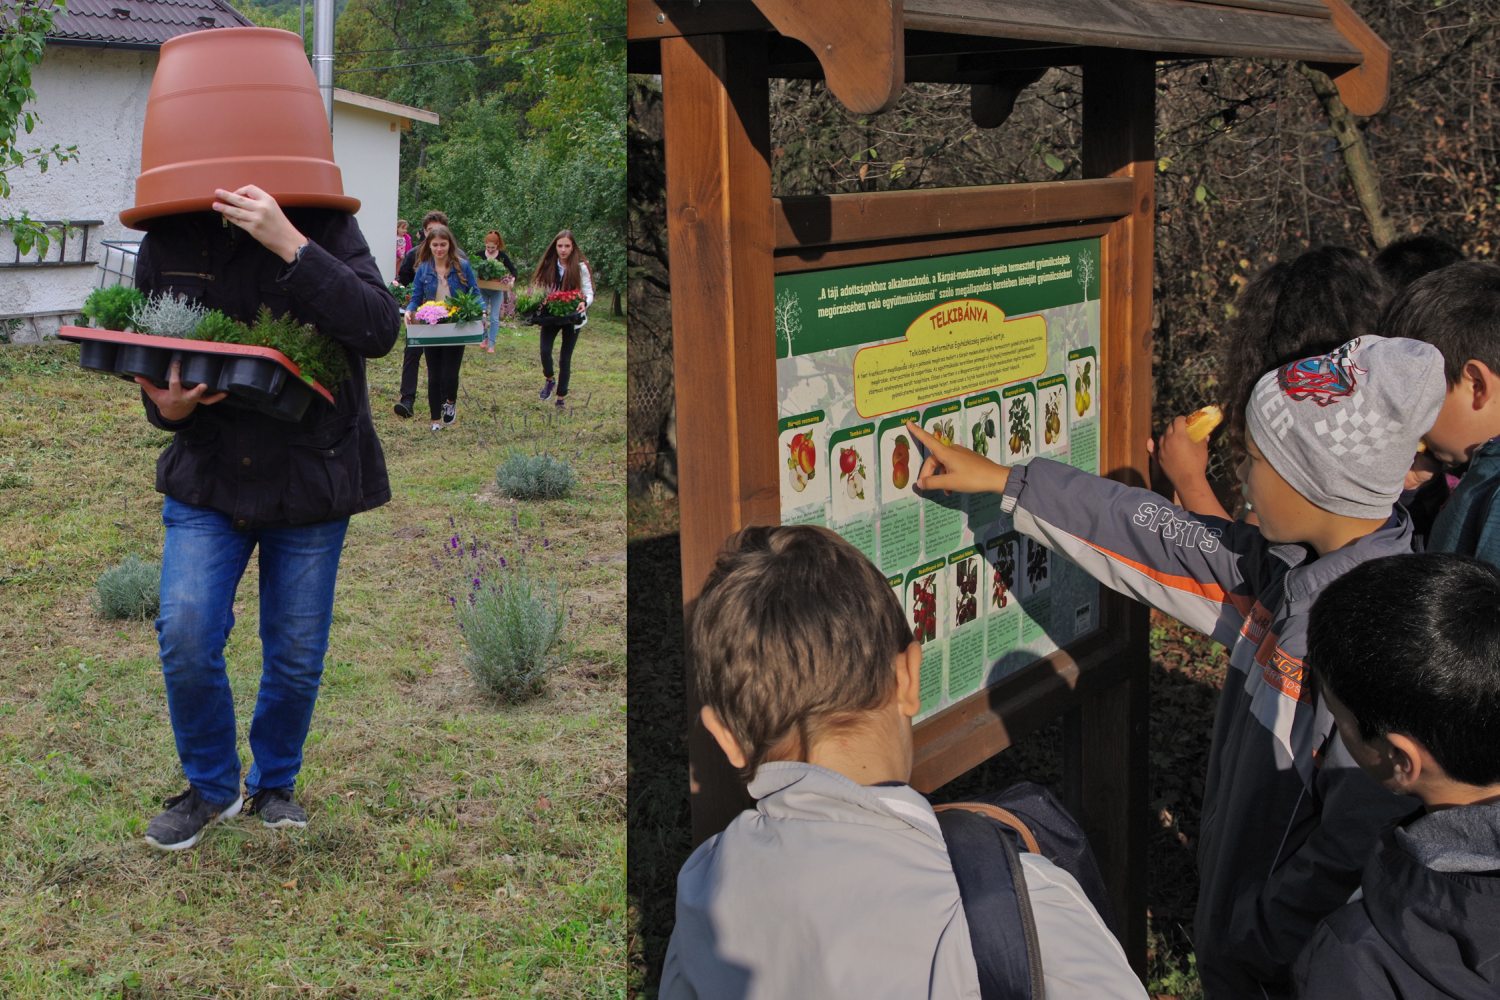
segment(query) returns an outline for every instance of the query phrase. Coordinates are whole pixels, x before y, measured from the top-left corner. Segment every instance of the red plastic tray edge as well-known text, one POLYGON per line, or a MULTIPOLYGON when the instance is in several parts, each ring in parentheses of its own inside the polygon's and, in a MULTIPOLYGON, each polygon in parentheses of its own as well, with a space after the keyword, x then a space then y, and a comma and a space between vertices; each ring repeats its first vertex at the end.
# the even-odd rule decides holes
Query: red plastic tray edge
POLYGON ((289 358, 280 352, 270 348, 185 338, 172 338, 130 332, 68 326, 61 326, 58 331, 58 338, 72 342, 91 341, 151 347, 180 351, 184 349, 209 354, 261 357, 279 364, 320 395, 331 405, 337 405, 332 394, 318 382, 303 378, 300 368, 289 358))

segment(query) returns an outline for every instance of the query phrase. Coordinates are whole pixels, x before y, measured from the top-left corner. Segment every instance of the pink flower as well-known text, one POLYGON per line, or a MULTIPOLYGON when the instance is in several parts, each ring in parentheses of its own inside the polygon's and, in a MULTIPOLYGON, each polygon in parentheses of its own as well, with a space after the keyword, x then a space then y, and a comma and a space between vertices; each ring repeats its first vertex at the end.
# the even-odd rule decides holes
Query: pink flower
POLYGON ((438 324, 449 318, 449 312, 444 306, 435 304, 424 304, 415 311, 413 318, 419 322, 431 325, 438 324))

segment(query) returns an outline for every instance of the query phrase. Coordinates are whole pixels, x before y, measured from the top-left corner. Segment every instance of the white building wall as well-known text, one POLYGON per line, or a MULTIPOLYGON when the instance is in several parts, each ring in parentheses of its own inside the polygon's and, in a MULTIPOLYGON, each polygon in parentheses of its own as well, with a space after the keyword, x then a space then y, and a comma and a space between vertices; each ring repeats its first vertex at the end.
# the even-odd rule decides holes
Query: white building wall
POLYGON ((398 202, 400 122, 388 114, 336 101, 334 107, 333 132, 334 158, 341 171, 345 194, 360 199, 361 205, 356 218, 386 281, 394 280, 396 270, 395 235, 398 202))
MULTIPOLYGON (((36 219, 98 219, 105 223, 89 233, 88 261, 97 262, 105 257, 104 239, 136 240, 141 235, 120 225, 118 213, 134 203, 134 183, 139 170, 141 134, 150 82, 159 56, 153 51, 85 48, 48 44, 41 64, 33 70, 32 85, 38 96, 33 106, 43 119, 34 132, 21 138, 25 148, 78 145, 79 160, 39 172, 34 165, 8 171, 13 193, 0 214, 17 216, 23 210, 36 219)), ((55 331, 58 321, 54 314, 75 312, 99 281, 100 273, 95 266, 0 269, 0 318, 21 315, 37 316, 16 332, 17 339, 34 339, 55 331)), ((0 240, 0 250, 8 261, 14 251, 8 239, 0 240)))

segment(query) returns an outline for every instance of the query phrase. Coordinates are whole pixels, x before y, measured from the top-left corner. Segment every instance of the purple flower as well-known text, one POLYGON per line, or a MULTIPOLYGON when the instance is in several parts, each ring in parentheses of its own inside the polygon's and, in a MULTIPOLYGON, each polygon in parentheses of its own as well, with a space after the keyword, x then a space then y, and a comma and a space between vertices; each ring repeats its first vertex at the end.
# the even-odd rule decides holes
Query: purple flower
POLYGON ((461 541, 458 535, 455 535, 450 538, 449 547, 455 550, 461 549, 461 541))
POLYGON ((505 569, 508 564, 506 559, 502 556, 499 561, 500 568, 505 569))
POLYGON ((450 605, 456 608, 456 599, 450 595, 448 599, 449 599, 450 605))
POLYGON ((480 578, 476 577, 472 580, 473 589, 477 590, 481 587, 481 582, 480 578))

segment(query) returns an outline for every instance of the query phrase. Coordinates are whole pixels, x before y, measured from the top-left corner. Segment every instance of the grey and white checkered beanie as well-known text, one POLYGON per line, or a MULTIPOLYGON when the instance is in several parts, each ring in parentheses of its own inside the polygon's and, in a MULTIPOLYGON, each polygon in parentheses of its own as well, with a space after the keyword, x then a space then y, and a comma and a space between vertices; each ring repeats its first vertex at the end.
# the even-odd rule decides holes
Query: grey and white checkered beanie
POLYGON ((1447 392, 1442 355, 1436 347, 1416 340, 1367 336, 1352 340, 1328 354, 1293 362, 1260 377, 1246 410, 1246 424, 1258 449, 1288 484, 1317 507, 1333 513, 1358 518, 1385 518, 1398 497, 1421 437, 1431 429, 1447 392))

